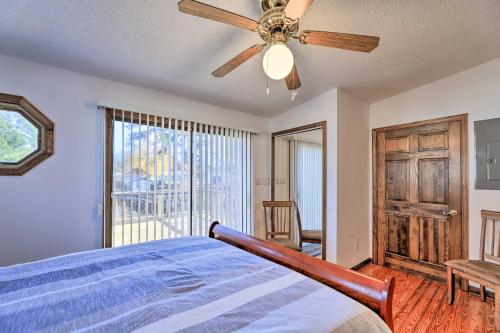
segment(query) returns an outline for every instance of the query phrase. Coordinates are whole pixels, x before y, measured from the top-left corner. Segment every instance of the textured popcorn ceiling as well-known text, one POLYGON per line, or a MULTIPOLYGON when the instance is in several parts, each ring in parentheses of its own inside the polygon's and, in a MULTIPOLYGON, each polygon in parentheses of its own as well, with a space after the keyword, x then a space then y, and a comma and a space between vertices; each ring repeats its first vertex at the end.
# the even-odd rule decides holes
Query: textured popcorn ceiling
MULTIPOLYGON (((313 98, 335 87, 341 87, 367 102, 373 102, 441 78, 500 56, 500 0, 315 0, 301 22, 301 28, 374 35, 382 37, 379 48, 368 54, 291 43, 303 86, 294 102, 290 101, 290 94, 283 82, 271 81, 271 96, 265 96, 266 78, 261 66, 262 55, 256 57, 222 79, 213 78, 210 73, 238 53, 251 45, 261 42, 258 34, 199 18, 179 13, 176 0, 0 0, 0 53, 18 57, 105 78, 131 83, 178 94, 197 100, 263 116, 271 117, 313 98)), ((260 8, 257 0, 205 0, 205 2, 253 18, 259 18, 260 8)))

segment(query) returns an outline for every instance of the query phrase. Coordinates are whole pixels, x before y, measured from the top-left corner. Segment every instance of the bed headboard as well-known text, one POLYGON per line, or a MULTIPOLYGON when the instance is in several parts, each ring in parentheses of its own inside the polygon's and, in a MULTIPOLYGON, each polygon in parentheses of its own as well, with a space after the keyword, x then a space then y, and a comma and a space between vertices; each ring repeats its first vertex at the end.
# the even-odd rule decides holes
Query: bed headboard
POLYGON ((392 300, 394 291, 395 281, 393 277, 387 278, 383 281, 373 278, 332 263, 312 257, 273 243, 255 238, 234 230, 224 227, 217 222, 213 222, 210 228, 209 237, 219 240, 259 256, 296 271, 332 288, 340 292, 365 305, 377 313, 393 331, 392 306, 392 300))

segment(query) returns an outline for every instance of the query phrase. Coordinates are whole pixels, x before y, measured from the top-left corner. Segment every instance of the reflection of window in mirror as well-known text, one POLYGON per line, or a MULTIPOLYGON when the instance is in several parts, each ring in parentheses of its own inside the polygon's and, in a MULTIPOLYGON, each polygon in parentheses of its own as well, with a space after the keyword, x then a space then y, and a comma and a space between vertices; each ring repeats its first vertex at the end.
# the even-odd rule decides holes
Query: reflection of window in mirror
POLYGON ((286 130, 273 134, 272 184, 272 201, 294 201, 300 214, 301 223, 294 223, 298 229, 296 237, 302 244, 303 252, 324 258, 324 225, 325 185, 323 181, 323 174, 326 169, 326 161, 324 145, 325 137, 324 128, 325 124, 319 123, 295 129, 286 130))
POLYGON ((0 175, 21 175, 41 162, 52 154, 53 148, 53 123, 23 97, 12 95, 0 94, 0 175))

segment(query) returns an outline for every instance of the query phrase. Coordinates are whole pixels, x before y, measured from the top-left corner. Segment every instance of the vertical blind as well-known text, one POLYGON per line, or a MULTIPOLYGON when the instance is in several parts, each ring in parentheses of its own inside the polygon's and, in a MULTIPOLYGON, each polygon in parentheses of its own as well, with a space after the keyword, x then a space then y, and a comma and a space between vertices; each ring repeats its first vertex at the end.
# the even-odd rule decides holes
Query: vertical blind
POLYGON ((291 179, 292 183, 292 195, 298 206, 301 215, 302 227, 305 230, 321 230, 322 226, 322 146, 321 144, 295 140, 290 141, 291 160, 293 161, 291 171, 292 175, 291 179))
POLYGON ((252 132, 146 114, 114 109, 107 109, 111 130, 111 207, 111 236, 112 247, 155 240, 191 236, 206 236, 211 222, 217 221, 226 226, 253 235, 252 197, 251 193, 252 157, 252 132))

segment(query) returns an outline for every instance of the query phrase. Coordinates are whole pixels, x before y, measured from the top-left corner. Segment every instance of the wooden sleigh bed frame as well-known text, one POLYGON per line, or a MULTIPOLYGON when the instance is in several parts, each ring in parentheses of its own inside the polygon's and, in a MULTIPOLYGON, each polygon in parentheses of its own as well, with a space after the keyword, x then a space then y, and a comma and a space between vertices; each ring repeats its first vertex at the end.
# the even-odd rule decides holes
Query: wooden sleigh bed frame
POLYGON ((384 320, 391 330, 393 330, 392 304, 395 282, 394 277, 387 278, 383 281, 370 277, 332 263, 312 257, 273 243, 255 238, 222 226, 217 222, 213 222, 209 230, 209 237, 219 240, 298 272, 334 289, 363 304, 375 312, 384 320))

